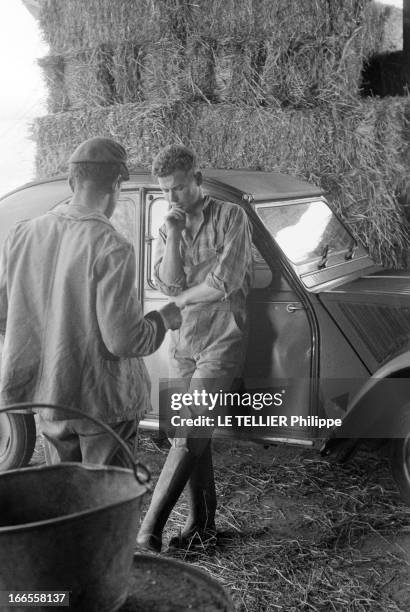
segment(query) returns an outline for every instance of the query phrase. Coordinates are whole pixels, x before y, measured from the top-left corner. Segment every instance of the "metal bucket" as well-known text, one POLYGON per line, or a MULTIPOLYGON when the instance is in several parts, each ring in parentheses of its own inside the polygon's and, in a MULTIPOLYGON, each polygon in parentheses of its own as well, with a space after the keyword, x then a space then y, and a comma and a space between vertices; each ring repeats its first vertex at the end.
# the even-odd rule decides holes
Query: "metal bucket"
POLYGON ((218 581, 205 571, 182 561, 145 554, 135 554, 131 575, 129 593, 127 600, 120 612, 234 612, 234 605, 230 596, 218 581))
MULTIPOLYGON (((22 591, 33 593, 54 591, 60 593, 69 592, 70 610, 93 612, 111 612, 118 609, 126 600, 142 498, 148 488, 149 472, 143 465, 135 463, 131 452, 121 439, 105 424, 96 419, 88 417, 112 434, 128 455, 133 469, 104 466, 88 466, 76 463, 67 463, 14 470, 0 474, 0 576, 1 610, 27 612, 27 599, 19 606, 7 604, 10 600, 5 592, 22 591)), ((33 408, 54 407, 46 404, 21 404, 7 407, 0 412, 33 408)), ((55 407, 77 417, 87 416, 77 410, 55 407)), ((48 605, 39 603, 36 610, 48 610, 51 603, 47 600, 48 605)))

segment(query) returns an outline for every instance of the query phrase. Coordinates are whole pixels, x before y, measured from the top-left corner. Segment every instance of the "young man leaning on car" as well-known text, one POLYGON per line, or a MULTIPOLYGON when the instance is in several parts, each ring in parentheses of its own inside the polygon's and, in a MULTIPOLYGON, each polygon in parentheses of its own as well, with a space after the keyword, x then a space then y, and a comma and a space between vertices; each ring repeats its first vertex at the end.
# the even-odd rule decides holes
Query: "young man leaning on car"
MULTIPOLYGON (((244 355, 245 303, 251 280, 252 264, 250 227, 245 213, 239 206, 204 196, 202 189, 202 175, 198 168, 195 154, 184 146, 172 145, 161 150, 153 162, 153 172, 171 206, 160 232, 155 267, 155 277, 158 288, 164 293, 171 296, 182 311, 183 321, 179 332, 172 335, 170 345, 171 377, 180 382, 188 394, 200 390, 210 393, 230 389, 234 380, 241 372, 244 355)), ((159 478, 147 513, 142 524, 137 541, 141 548, 160 551, 162 543, 162 531, 170 513, 187 483, 190 510, 182 535, 171 540, 170 546, 187 547, 196 539, 201 543, 215 538, 215 522, 216 500, 210 436, 204 437, 193 427, 181 432, 175 437, 159 478)), ((207 408, 193 406, 186 411, 188 416, 202 415, 207 408)))

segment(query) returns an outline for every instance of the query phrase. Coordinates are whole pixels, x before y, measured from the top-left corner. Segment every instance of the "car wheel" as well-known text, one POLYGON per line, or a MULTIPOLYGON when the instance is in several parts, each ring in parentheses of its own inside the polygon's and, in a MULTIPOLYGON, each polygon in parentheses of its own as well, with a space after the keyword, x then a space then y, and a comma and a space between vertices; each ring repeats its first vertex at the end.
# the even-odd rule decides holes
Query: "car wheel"
POLYGON ((398 486, 403 500, 410 505, 410 404, 401 413, 399 422, 400 431, 403 431, 404 438, 394 438, 390 440, 390 461, 393 476, 398 486))
POLYGON ((36 439, 36 428, 33 414, 24 414, 2 413, 0 416, 0 471, 22 467, 28 464, 32 456, 34 450, 36 439))

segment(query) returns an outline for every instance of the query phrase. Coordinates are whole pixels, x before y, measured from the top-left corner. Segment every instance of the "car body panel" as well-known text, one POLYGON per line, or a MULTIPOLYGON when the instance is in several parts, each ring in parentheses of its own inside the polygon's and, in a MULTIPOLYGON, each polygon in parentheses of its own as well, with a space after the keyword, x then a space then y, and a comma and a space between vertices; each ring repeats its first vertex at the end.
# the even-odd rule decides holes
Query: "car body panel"
POLYGON ((8 194, 0 199, 0 244, 3 244, 7 234, 14 223, 46 213, 52 207, 63 201, 69 197, 71 193, 68 184, 66 180, 55 180, 55 181, 40 183, 31 183, 23 187, 8 194))
POLYGON ((365 363, 372 375, 383 365, 398 355, 410 349, 410 303, 409 299, 410 281, 410 275, 387 275, 385 271, 383 275, 379 274, 355 280, 333 290, 323 292, 320 296, 321 301, 337 323, 343 330, 349 341, 365 363), (391 292, 388 291, 389 279, 391 283, 391 292))
POLYGON ((373 274, 360 277, 349 282, 345 282, 332 290, 329 290, 330 293, 370 294, 368 295, 380 294, 410 296, 410 271, 404 270, 382 270, 373 274))

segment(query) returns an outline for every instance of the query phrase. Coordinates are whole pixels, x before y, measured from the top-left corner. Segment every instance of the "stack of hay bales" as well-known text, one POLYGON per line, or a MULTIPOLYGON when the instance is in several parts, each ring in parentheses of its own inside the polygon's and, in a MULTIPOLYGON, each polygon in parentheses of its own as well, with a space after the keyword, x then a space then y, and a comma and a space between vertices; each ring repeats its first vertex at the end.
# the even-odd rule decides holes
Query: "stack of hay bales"
POLYGON ((362 64, 377 51, 381 36, 381 17, 369 0, 344 0, 340 4, 329 0, 219 0, 97 0, 42 0, 41 26, 51 54, 41 61, 49 87, 49 115, 38 120, 35 126, 38 175, 43 176, 65 171, 68 154, 82 139, 98 134, 110 135, 123 143, 130 152, 131 165, 147 167, 158 148, 169 142, 182 142, 197 149, 204 166, 228 168, 248 167, 279 170, 312 180, 330 192, 330 200, 380 262, 400 266, 407 243, 403 210, 398 201, 405 180, 406 138, 405 126, 409 111, 408 98, 362 99, 360 95, 362 64))

